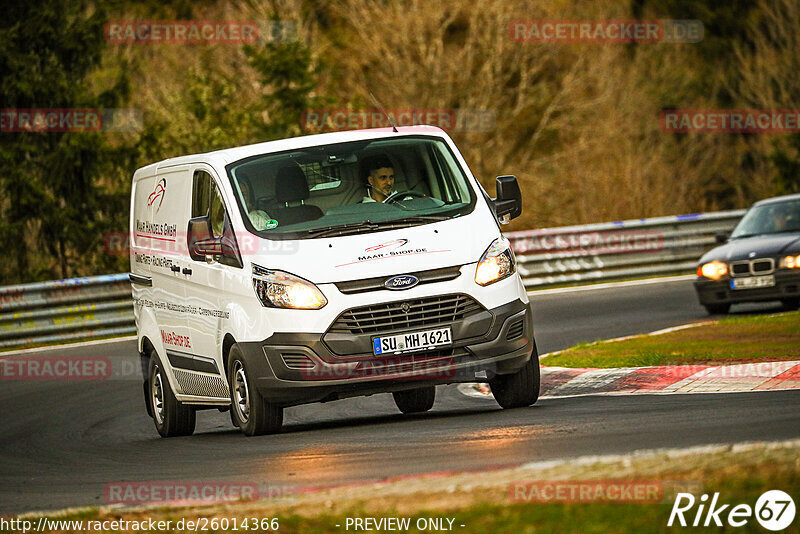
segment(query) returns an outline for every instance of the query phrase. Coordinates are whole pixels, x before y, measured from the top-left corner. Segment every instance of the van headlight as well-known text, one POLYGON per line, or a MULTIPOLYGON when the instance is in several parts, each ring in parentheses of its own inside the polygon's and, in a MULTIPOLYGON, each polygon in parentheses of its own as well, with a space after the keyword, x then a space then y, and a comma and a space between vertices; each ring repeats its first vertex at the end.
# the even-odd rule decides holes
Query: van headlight
POLYGON ((282 271, 266 269, 253 264, 253 284, 257 295, 263 306, 277 308, 302 309, 319 309, 327 305, 327 300, 320 290, 312 283, 299 277, 282 271))
POLYGON ((486 286, 501 280, 510 276, 515 272, 515 259, 508 240, 504 236, 495 240, 486 250, 478 263, 475 276, 475 282, 482 286, 486 286))

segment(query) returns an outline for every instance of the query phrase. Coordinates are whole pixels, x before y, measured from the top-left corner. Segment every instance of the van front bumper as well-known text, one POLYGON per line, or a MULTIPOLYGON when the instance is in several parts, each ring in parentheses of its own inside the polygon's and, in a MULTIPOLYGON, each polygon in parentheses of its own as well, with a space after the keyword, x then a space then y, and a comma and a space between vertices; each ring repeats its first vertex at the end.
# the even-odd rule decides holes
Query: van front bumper
POLYGON ((377 335, 394 335, 404 333, 398 331, 353 335, 348 339, 340 334, 277 333, 262 341, 238 343, 259 391, 268 401, 285 406, 404 390, 433 385, 463 382, 485 381, 495 375, 514 373, 527 363, 535 349, 532 315, 529 305, 518 300, 445 324, 432 324, 406 331, 415 331, 450 326, 453 337, 453 345, 438 350, 386 356, 363 352, 365 346, 372 347, 371 338, 377 335))

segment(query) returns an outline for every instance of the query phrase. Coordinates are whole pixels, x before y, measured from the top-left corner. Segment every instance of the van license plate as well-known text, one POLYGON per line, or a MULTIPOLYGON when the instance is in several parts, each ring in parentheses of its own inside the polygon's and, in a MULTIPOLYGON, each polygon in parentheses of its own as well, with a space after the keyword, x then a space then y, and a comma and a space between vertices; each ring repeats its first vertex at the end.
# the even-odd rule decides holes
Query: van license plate
POLYGON ((390 336, 377 337, 373 338, 373 353, 376 355, 387 354, 398 354, 429 349, 436 347, 446 346, 452 344, 451 330, 449 327, 424 331, 413 332, 390 336))
POLYGON ((731 279, 730 283, 731 289, 746 289, 770 287, 775 286, 775 279, 774 275, 768 275, 764 276, 759 276, 742 278, 738 278, 731 279))

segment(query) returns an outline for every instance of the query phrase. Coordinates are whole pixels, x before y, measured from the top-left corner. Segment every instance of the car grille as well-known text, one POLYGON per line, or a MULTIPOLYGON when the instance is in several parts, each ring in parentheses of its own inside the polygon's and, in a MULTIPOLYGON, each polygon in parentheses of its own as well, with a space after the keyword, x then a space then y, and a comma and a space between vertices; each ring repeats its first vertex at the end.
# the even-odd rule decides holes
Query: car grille
POLYGON ((771 258, 756 258, 758 259, 737 261, 731 263, 731 271, 734 276, 763 275, 772 273, 775 269, 775 261, 771 258))
POLYGON ((343 312, 331 326, 329 332, 360 334, 367 334, 426 327, 441 324, 451 323, 482 311, 483 307, 469 296, 456 294, 432 297, 420 298, 355 308, 343 312))

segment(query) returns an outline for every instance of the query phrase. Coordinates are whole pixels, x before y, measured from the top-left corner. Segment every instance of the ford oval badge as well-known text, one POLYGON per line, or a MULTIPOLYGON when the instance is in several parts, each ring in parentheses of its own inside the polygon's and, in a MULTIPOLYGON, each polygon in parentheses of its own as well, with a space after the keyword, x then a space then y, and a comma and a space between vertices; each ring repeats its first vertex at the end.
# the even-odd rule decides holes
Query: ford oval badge
POLYGON ((402 290, 409 289, 415 286, 419 283, 419 279, 412 275, 400 275, 387 279, 384 283, 384 287, 390 290, 402 290))

